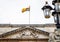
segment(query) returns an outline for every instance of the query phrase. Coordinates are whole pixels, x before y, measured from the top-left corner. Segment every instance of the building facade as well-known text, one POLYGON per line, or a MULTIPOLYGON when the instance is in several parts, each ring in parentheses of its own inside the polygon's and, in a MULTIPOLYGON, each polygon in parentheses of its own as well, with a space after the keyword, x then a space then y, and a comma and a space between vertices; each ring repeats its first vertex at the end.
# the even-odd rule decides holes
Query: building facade
POLYGON ((47 25, 49 24, 45 25, 40 25, 42 24, 38 25, 29 25, 31 26, 27 25, 15 25, 3 24, 5 25, 0 25, 0 42, 48 42, 49 36, 50 33, 54 32, 54 28, 55 30, 56 28, 54 24, 47 25))

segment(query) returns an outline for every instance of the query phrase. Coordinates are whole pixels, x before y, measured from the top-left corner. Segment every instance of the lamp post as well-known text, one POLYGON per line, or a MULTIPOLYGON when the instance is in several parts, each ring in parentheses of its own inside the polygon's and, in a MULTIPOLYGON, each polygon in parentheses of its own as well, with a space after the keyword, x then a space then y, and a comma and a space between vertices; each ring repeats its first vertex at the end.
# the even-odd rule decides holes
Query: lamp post
MULTIPOLYGON (((54 20, 56 24, 56 27, 57 29, 55 29, 54 33, 52 33, 52 35, 49 35, 49 42, 60 42, 60 0, 53 0, 52 3, 54 5, 54 9, 50 5, 48 5, 48 2, 46 2, 45 6, 42 7, 42 9, 44 13, 45 18, 50 18, 51 10, 53 10, 52 15, 54 17, 54 20)), ((51 34, 51 33, 50 33, 51 34)))
POLYGON ((46 2, 45 6, 42 7, 42 9, 44 13, 45 18, 50 18, 51 10, 55 10, 54 11, 53 13, 52 11, 52 15, 54 18, 54 20, 56 24, 57 29, 60 29, 60 0, 53 0, 52 3, 54 5, 54 9, 47 3, 49 2, 46 2))
POLYGON ((60 0, 53 0, 52 4, 54 5, 54 12, 52 14, 54 17, 56 22, 56 26, 58 30, 60 27, 60 0))

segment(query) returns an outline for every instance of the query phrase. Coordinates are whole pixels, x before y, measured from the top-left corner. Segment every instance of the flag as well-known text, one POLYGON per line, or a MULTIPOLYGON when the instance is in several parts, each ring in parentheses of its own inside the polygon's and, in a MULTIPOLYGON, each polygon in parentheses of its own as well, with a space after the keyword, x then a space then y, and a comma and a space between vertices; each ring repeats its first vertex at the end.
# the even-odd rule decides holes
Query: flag
POLYGON ((22 8, 22 13, 24 13, 26 11, 30 11, 30 7, 26 8, 22 8))

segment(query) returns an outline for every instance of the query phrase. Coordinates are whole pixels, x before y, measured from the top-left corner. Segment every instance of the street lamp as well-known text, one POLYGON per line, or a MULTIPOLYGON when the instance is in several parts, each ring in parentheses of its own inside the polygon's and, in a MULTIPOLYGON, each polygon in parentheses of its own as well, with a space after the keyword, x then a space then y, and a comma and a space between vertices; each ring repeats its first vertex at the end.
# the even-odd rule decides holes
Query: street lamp
POLYGON ((52 7, 48 5, 47 1, 45 6, 43 6, 42 10, 43 10, 45 17, 45 18, 49 18, 50 16, 49 15, 51 14, 51 10, 53 10, 52 15, 54 18, 54 20, 56 24, 56 28, 57 28, 55 32, 50 36, 49 37, 49 42, 60 42, 60 0, 53 0, 52 3, 54 5, 54 9, 52 9, 52 7), (57 32, 57 33, 56 34, 56 32, 57 32))
POLYGON ((45 6, 43 6, 42 10, 43 10, 45 18, 50 18, 50 14, 51 14, 52 7, 48 5, 48 2, 46 2, 45 6))
POLYGON ((54 20, 56 24, 57 22, 57 14, 55 10, 52 14, 53 17, 54 15, 54 20))
POLYGON ((54 9, 50 6, 49 6, 47 1, 45 5, 45 6, 42 7, 43 13, 44 11, 45 18, 50 18, 51 10, 55 11, 53 12, 52 13, 53 18, 54 16, 54 20, 56 24, 57 29, 60 28, 60 0, 53 0, 52 3, 54 5, 54 9))
POLYGON ((53 15, 55 19, 57 29, 58 28, 60 28, 60 0, 53 0, 52 3, 54 6, 54 11, 56 12, 52 12, 52 16, 53 15))
POLYGON ((60 0, 53 0, 52 4, 55 6, 55 10, 58 12, 60 12, 60 0))
POLYGON ((60 12, 58 12, 54 11, 53 13, 52 11, 52 16, 54 16, 54 20, 56 24, 57 23, 59 26, 60 22, 60 12))

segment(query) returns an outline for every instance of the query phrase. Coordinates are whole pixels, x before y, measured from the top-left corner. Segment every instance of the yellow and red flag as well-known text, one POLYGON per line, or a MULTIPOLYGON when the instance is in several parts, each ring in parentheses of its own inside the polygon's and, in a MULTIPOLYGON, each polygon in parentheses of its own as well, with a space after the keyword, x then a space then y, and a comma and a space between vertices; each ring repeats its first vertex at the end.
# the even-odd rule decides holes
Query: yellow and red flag
POLYGON ((22 8, 22 13, 24 13, 26 11, 30 11, 30 6, 27 8, 22 8))

